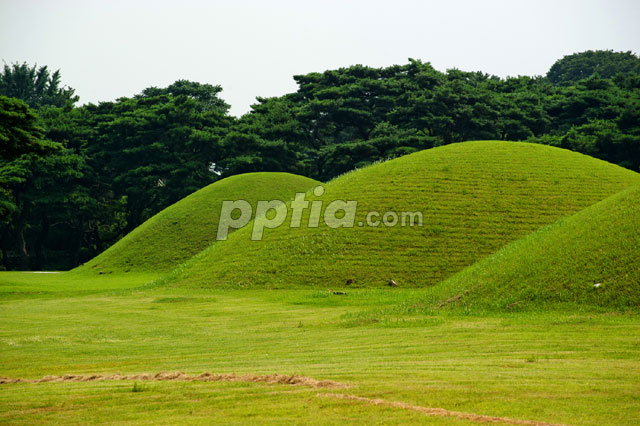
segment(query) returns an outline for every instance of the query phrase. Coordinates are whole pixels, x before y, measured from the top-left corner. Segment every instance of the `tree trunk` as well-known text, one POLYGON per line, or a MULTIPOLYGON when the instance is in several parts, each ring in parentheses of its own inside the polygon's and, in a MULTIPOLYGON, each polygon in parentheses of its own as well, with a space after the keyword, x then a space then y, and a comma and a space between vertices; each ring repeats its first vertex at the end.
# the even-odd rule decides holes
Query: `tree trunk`
POLYGON ((26 240, 24 235, 24 231, 26 226, 26 219, 25 215, 21 213, 16 224, 16 234, 18 246, 19 261, 19 265, 20 269, 25 271, 30 270, 30 256, 27 247, 26 240))
POLYGON ((0 248, 2 255, 2 265, 5 271, 9 269, 8 258, 8 241, 9 237, 8 226, 5 226, 0 234, 0 248))
POLYGON ((101 239, 98 227, 98 225, 95 225, 92 229, 92 237, 95 244, 96 251, 96 255, 101 253, 105 250, 104 249, 103 243, 101 239))
POLYGON ((49 220, 47 215, 43 212, 41 220, 41 229, 36 240, 35 247, 36 258, 36 262, 35 266, 37 270, 42 270, 46 268, 47 260, 46 248, 50 226, 49 220))
POLYGON ((84 223, 83 218, 79 217, 78 220, 78 227, 75 233, 74 238, 73 261, 73 267, 76 267, 80 265, 80 251, 82 247, 83 236, 84 230, 84 223))

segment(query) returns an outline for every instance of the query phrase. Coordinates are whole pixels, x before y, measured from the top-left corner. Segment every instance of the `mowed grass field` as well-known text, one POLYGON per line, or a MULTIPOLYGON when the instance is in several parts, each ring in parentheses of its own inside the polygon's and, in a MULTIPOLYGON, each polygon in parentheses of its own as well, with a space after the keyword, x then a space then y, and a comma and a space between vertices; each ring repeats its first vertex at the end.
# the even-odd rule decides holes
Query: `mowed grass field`
POLYGON ((27 297, 33 298, 46 297, 52 294, 62 294, 69 295, 88 294, 107 291, 135 288, 153 282, 160 274, 152 272, 117 274, 109 274, 90 276, 68 272, 48 272, 44 273, 15 271, 0 272, 0 296, 2 300, 27 297))
POLYGON ((83 374, 129 374, 180 371, 190 374, 215 373, 300 375, 343 383, 347 388, 323 389, 296 385, 237 382, 120 381, 0 384, 0 423, 25 424, 87 424, 101 422, 113 424, 478 424, 467 418, 426 414, 411 408, 386 405, 394 402, 461 413, 554 423, 594 425, 631 425, 640 423, 640 319, 637 315, 603 311, 572 312, 535 310, 514 313, 449 311, 432 314, 403 312, 375 314, 389 307, 420 303, 428 289, 355 289, 342 296, 321 290, 202 290, 159 287, 142 290, 116 290, 87 295, 61 292, 36 298, 19 295, 0 301, 0 377, 35 379, 48 375, 83 374), (363 400, 337 398, 328 393, 384 400, 378 406, 363 400))

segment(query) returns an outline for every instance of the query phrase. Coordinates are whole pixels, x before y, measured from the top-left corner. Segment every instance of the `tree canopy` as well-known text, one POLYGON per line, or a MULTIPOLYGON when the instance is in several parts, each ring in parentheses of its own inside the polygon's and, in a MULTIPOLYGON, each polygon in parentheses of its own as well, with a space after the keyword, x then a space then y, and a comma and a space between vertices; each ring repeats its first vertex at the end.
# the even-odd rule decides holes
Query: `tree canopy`
POLYGON ((0 75, 0 95, 21 99, 31 107, 36 109, 46 106, 62 107, 68 104, 74 104, 79 99, 74 94, 74 90, 70 88, 61 86, 61 74, 59 70, 50 73, 47 66, 38 67, 34 65, 30 67, 26 62, 21 64, 16 62, 10 65, 5 64, 3 71, 0 75))
POLYGON ((10 161, 27 154, 45 154, 55 149, 55 145, 43 139, 43 130, 38 124, 38 119, 35 113, 21 100, 4 96, 0 96, 0 159, 6 161, 10 161))
POLYGON ((615 52, 611 50, 605 50, 593 51, 589 50, 584 52, 568 55, 555 62, 547 73, 547 77, 552 84, 559 85, 568 85, 593 76, 597 74, 600 78, 611 78, 619 75, 640 74, 640 58, 629 51, 625 52, 615 52))

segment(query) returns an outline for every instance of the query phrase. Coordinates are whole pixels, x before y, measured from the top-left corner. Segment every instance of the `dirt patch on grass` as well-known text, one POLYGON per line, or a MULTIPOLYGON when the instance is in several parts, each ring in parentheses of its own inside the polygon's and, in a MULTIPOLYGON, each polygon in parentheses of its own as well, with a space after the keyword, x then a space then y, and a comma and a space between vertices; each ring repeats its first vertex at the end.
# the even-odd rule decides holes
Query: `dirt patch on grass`
MULTIPOLYGON (((5 384, 28 383, 28 384, 78 382, 111 381, 167 381, 190 382, 245 382, 293 385, 327 389, 341 389, 348 388, 348 385, 330 380, 319 380, 306 376, 274 374, 268 375, 254 375, 250 374, 238 375, 233 373, 227 374, 218 374, 206 372, 199 375, 191 375, 181 372, 162 372, 154 374, 133 374, 129 375, 115 374, 45 376, 38 379, 28 379, 4 377, 0 377, 0 385, 5 384)), ((401 402, 369 398, 346 394, 322 393, 318 397, 350 400, 378 406, 383 406, 419 412, 429 416, 452 417, 480 423, 494 423, 529 426, 568 426, 540 421, 523 420, 447 410, 443 408, 424 407, 401 402)))
POLYGON ((75 382, 110 381, 170 381, 193 382, 253 382, 273 384, 284 384, 306 386, 316 388, 345 388, 349 386, 330 380, 317 380, 310 377, 294 375, 282 375, 278 374, 266 375, 254 375, 248 374, 242 375, 232 374, 217 374, 206 372, 199 375, 191 375, 180 372, 161 372, 154 374, 140 374, 124 375, 118 374, 96 375, 79 375, 45 376, 39 379, 24 379, 18 378, 0 377, 0 384, 25 383, 52 383, 75 382))
POLYGON ((482 423, 495 423, 530 426, 568 426, 565 425, 536 421, 514 419, 503 417, 499 417, 452 411, 441 408, 422 407, 401 402, 389 401, 381 399, 376 399, 344 394, 319 394, 319 396, 340 399, 351 400, 379 406, 384 406, 419 412, 430 416, 447 417, 452 417, 482 423))
POLYGON ((468 291, 470 290, 465 290, 464 292, 453 296, 441 302, 435 307, 440 308, 441 308, 449 304, 456 302, 461 299, 470 292, 468 291))

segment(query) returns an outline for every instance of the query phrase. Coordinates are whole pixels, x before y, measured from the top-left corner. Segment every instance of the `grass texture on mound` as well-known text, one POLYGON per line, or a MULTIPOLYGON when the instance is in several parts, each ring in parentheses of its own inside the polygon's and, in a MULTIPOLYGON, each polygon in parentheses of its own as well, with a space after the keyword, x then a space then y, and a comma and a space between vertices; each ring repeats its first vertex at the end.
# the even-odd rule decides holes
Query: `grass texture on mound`
POLYGON ((199 252, 215 241, 222 202, 226 200, 247 200, 254 208, 257 200, 281 199, 286 201, 292 199, 296 192, 304 192, 318 183, 312 179, 292 174, 264 172, 238 175, 220 180, 186 197, 155 215, 104 252, 76 270, 80 272, 109 273, 149 271, 160 272, 167 272, 199 252))
POLYGON ((321 199, 324 208, 333 200, 358 201, 354 228, 330 228, 321 219, 318 228, 308 227, 310 208, 305 209, 299 228, 290 228, 291 209, 282 227, 265 230, 262 241, 251 241, 252 224, 231 235, 224 244, 216 244, 173 273, 168 279, 174 285, 206 287, 219 286, 267 286, 275 288, 305 286, 332 288, 343 286, 351 279, 353 287, 386 285, 393 278, 400 286, 419 287, 435 284, 543 226, 580 210, 640 182, 639 174, 588 156, 549 146, 511 142, 483 141, 453 144, 412 154, 346 174, 325 185, 324 195, 317 197, 308 192, 307 200, 321 199), (358 226, 371 211, 384 212, 420 211, 423 215, 423 226, 358 226))
POLYGON ((507 246, 492 256, 477 263, 439 285, 436 290, 443 302, 433 303, 455 307, 491 307, 501 309, 519 309, 528 305, 545 305, 560 303, 622 308, 640 307, 640 186, 635 186, 585 209, 570 217, 563 219, 507 246))

